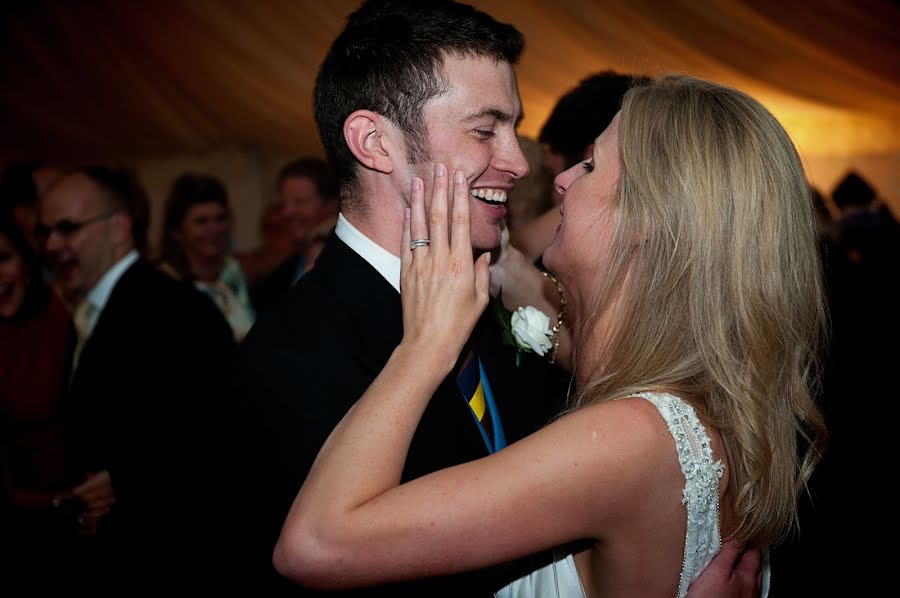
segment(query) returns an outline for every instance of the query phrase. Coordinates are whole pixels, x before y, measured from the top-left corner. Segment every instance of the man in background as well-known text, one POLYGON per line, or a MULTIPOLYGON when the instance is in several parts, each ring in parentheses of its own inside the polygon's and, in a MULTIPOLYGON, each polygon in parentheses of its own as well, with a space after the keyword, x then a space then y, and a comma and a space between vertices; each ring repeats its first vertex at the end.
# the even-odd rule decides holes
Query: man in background
POLYGON ((135 179, 128 174, 99 167, 86 167, 67 174, 51 186, 41 201, 38 231, 58 284, 75 303, 74 319, 78 338, 75 350, 69 404, 73 456, 86 473, 86 483, 73 491, 83 508, 79 520, 88 538, 84 546, 92 550, 85 573, 90 589, 122 595, 150 589, 162 591, 177 587, 194 590, 212 589, 221 578, 217 572, 223 561, 217 554, 222 487, 217 435, 222 430, 218 404, 224 392, 225 374, 231 368, 235 348, 229 327, 209 298, 157 271, 139 255, 134 222, 146 224, 135 179))
MULTIPOLYGON (((642 77, 610 71, 604 71, 586 77, 559 99, 539 132, 538 140, 544 147, 544 165, 552 178, 591 156, 595 138, 604 131, 619 110, 623 96, 631 87, 646 80, 642 77)), ((553 239, 560 220, 559 208, 555 207, 525 225, 510 231, 510 242, 532 260, 536 260, 553 239)), ((554 205, 558 206, 562 199, 555 185, 551 185, 554 205)))
POLYGON ((337 183, 327 163, 319 158, 302 158, 285 165, 278 174, 277 185, 281 216, 293 242, 293 253, 270 272, 251 286, 251 298, 258 313, 267 309, 313 266, 321 244, 317 244, 316 233, 323 226, 329 229, 335 225, 338 208, 338 192, 337 183))

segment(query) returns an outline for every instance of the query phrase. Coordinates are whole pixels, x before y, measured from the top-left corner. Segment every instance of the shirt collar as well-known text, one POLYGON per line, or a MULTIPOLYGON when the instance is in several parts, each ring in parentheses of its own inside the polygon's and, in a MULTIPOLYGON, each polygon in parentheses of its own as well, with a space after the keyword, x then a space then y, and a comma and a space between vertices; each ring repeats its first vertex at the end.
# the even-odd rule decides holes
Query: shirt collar
POLYGON ((335 234, 340 239, 374 268, 400 293, 400 281, 401 259, 378 245, 356 228, 340 212, 335 229, 335 234))
POLYGON ((95 286, 88 294, 86 300, 90 302, 94 308, 94 312, 98 314, 103 310, 114 288, 121 277, 128 268, 138 259, 139 255, 136 250, 132 250, 110 268, 106 272, 95 286))

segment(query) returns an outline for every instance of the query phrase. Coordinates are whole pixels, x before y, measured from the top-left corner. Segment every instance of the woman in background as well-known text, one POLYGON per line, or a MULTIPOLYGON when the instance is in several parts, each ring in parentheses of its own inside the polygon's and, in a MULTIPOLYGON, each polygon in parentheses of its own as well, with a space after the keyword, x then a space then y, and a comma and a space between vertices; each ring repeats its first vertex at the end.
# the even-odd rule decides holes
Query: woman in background
POLYGON ((223 313, 232 329, 236 340, 241 341, 254 322, 255 315, 249 299, 246 280, 238 262, 230 253, 231 226, 229 205, 225 188, 216 177, 188 173, 180 176, 173 185, 165 206, 164 225, 160 247, 160 268, 171 276, 191 283, 211 298, 223 313))
MULTIPOLYGON (((24 233, 18 227, 11 213, 0 215, 0 472, 2 476, 0 499, 0 552, 4 574, 0 589, 8 582, 10 589, 26 581, 31 589, 52 589, 54 582, 64 586, 75 572, 79 535, 93 531, 82 527, 86 504, 71 494, 70 489, 84 479, 66 458, 63 401, 68 381, 74 336, 70 315, 60 297, 44 282, 38 258, 24 233)), ((113 498, 110 492, 108 504, 94 504, 97 513, 107 510, 113 498)))

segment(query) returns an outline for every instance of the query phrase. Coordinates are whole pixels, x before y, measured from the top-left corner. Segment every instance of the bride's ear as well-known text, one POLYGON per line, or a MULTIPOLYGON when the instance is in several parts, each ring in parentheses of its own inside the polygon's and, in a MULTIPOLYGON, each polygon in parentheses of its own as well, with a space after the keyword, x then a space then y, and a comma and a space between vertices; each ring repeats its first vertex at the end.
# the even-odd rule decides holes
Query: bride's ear
POLYGON ((403 146, 396 143, 396 129, 389 120, 378 114, 369 110, 357 110, 349 115, 345 121, 343 129, 343 135, 349 149, 360 163, 366 168, 387 174, 393 172, 396 156, 396 150, 403 146))

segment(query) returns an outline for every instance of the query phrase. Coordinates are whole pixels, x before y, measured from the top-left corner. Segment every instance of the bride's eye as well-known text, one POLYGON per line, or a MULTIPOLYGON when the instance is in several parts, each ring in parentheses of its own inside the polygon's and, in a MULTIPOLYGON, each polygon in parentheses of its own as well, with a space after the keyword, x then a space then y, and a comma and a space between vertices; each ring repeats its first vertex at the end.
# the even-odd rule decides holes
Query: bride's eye
POLYGON ((585 172, 588 173, 592 172, 594 169, 593 160, 591 159, 585 161, 581 163, 581 165, 585 172))

